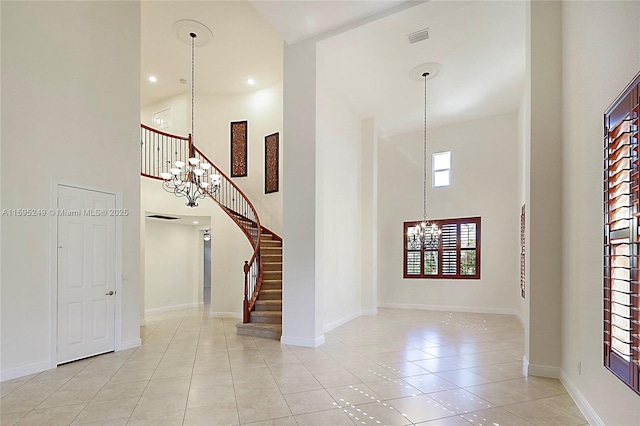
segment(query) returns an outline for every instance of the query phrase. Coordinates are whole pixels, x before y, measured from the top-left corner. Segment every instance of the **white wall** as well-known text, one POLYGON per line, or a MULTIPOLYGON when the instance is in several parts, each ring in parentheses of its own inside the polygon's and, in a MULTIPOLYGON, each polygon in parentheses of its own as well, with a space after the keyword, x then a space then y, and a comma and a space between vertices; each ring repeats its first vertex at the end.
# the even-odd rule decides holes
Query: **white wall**
POLYGON ((324 315, 323 324, 326 331, 360 315, 362 310, 361 247, 361 205, 360 189, 362 130, 362 120, 333 92, 319 70, 317 80, 316 173, 316 285, 321 285, 324 302, 324 315))
MULTIPOLYGON (((168 128, 160 130, 164 132, 180 136, 187 136, 191 131, 191 124, 190 111, 191 107, 190 94, 186 92, 152 104, 145 105, 141 108, 140 115, 140 122, 151 127, 157 128, 152 121, 153 114, 167 109, 171 109, 171 122, 168 128)), ((196 104, 196 110, 200 107, 196 104)))
MULTIPOLYGON (((148 212, 190 216, 209 216, 211 225, 211 248, 212 252, 211 267, 211 295, 212 301, 210 309, 211 316, 220 316, 241 317, 244 279, 243 265, 245 260, 249 260, 253 252, 250 244, 240 228, 210 199, 199 200, 199 206, 195 208, 190 208, 185 205, 185 198, 178 198, 162 189, 162 181, 146 178, 140 178, 141 184, 141 208, 142 214, 148 212)), ((146 258, 149 248, 145 247, 142 258, 146 258)), ((143 228, 143 235, 147 231, 143 228)), ((150 271, 145 271, 146 276, 150 271)))
MULTIPOLYGON (((120 333, 122 348, 140 344, 138 303, 139 293, 139 149, 140 9, 139 2, 2 2, 2 135, 2 209, 23 208, 46 209, 50 207, 51 179, 122 193, 122 207, 130 211, 122 221, 122 279, 120 296, 122 317, 120 333)), ((0 369, 3 380, 49 368, 55 341, 51 332, 50 291, 57 283, 50 273, 57 261, 50 236, 56 221, 48 217, 2 217, 1 360, 0 369)))
POLYGON ((586 398, 601 420, 590 417, 591 424, 624 425, 640 425, 640 398, 603 366, 602 264, 603 260, 602 203, 603 114, 606 109, 640 69, 640 2, 624 2, 596 1, 592 2, 564 2, 562 9, 563 41, 563 197, 562 236, 564 244, 563 251, 562 333, 563 337, 562 364, 563 381, 580 404, 586 398), (582 374, 578 373, 577 363, 582 361, 582 374))
POLYGON ((202 281, 198 280, 200 259, 203 253, 200 249, 201 231, 195 226, 176 224, 158 219, 146 219, 145 238, 145 308, 146 314, 190 307, 196 307, 202 303, 199 297, 199 291, 202 286, 202 281))
POLYGON ((428 177, 427 216, 434 219, 481 216, 481 280, 451 280, 403 279, 403 222, 422 219, 423 169, 423 131, 417 131, 394 136, 380 140, 378 158, 378 260, 379 307, 395 307, 469 310, 483 312, 516 313, 516 301, 519 296, 519 211, 517 159, 518 119, 516 112, 437 128, 429 129, 428 149, 430 162, 432 153, 450 149, 452 158, 451 187, 433 188, 428 177))

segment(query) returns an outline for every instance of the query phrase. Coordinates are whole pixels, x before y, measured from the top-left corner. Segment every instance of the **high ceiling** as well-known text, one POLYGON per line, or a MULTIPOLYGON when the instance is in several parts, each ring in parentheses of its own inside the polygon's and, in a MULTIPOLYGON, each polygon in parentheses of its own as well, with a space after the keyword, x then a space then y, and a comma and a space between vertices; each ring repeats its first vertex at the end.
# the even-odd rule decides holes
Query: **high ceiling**
POLYGON ((440 74, 429 83, 429 125, 434 126, 517 110, 523 92, 525 75, 525 2, 447 1, 411 2, 410 7, 395 12, 407 2, 397 1, 356 1, 143 1, 142 6, 142 90, 141 101, 143 106, 189 90, 189 84, 180 84, 179 79, 190 81, 190 47, 177 39, 172 29, 173 22, 182 19, 197 20, 212 29, 214 39, 206 46, 196 49, 196 92, 224 94, 245 92, 262 88, 282 80, 283 40, 291 43, 324 33, 379 14, 383 17, 319 42, 318 75, 331 90, 346 101, 362 117, 374 116, 381 135, 417 129, 422 127, 424 100, 422 82, 410 79, 409 72, 418 65, 427 62, 436 62, 442 65, 440 74), (429 28, 430 39, 413 44, 407 41, 407 33, 429 28), (159 81, 153 84, 148 81, 149 75, 156 75, 159 81), (256 80, 254 87, 246 84, 248 77, 256 80))

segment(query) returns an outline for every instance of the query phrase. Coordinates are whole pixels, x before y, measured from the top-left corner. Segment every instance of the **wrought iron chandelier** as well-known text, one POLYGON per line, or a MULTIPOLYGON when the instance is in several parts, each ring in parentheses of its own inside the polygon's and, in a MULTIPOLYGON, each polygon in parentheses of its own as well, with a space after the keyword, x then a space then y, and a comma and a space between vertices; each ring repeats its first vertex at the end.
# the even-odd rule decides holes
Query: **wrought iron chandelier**
POLYGON ((439 242, 441 234, 441 230, 436 223, 427 220, 427 82, 430 72, 425 72, 421 75, 424 79, 424 125, 423 152, 424 156, 423 169, 423 221, 417 226, 409 229, 410 236, 414 241, 418 241, 422 249, 437 249, 439 246, 439 242))
POLYGON ((201 161, 196 157, 193 142, 195 139, 194 125, 195 107, 195 40, 198 35, 194 32, 190 32, 191 42, 191 132, 189 144, 189 154, 188 163, 177 160, 173 162, 174 168, 170 168, 170 172, 163 172, 159 174, 164 180, 163 185, 164 189, 178 197, 186 197, 187 201, 186 205, 193 208, 198 206, 197 200, 213 194, 217 193, 221 183, 221 176, 213 171, 211 164, 201 161))

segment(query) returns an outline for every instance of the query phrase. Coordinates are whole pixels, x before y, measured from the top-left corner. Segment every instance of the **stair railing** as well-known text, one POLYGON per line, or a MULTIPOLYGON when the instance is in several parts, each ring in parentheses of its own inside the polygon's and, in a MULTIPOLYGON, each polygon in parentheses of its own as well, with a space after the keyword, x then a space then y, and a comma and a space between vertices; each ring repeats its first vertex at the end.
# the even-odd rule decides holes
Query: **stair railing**
POLYGON ((169 171, 173 166, 173 161, 181 161, 188 164, 188 158, 196 158, 211 165, 210 175, 217 174, 222 178, 217 190, 206 191, 210 198, 214 200, 244 233, 253 249, 253 253, 250 259, 243 264, 244 281, 243 323, 249 322, 250 312, 254 310, 262 282, 262 261, 260 255, 260 241, 262 234, 262 228, 259 217, 255 208, 243 191, 232 181, 194 145, 191 136, 185 137, 169 134, 141 124, 140 142, 141 146, 141 176, 161 180, 160 173, 169 171))

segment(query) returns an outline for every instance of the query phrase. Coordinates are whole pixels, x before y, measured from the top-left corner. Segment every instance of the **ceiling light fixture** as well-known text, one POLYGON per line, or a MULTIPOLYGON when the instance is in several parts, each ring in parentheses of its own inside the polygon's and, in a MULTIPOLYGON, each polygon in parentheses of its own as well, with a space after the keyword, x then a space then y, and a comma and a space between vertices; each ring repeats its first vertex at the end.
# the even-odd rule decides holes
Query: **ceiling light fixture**
POLYGON ((249 78, 247 81, 247 84, 252 85, 256 84, 255 83, 255 80, 253 78, 249 78))
POLYGON ((197 224, 200 222, 196 221, 193 221, 193 224, 197 224))
MULTIPOLYGON (((194 152, 190 152, 191 158, 188 159, 188 164, 182 161, 173 161, 175 167, 170 169, 170 172, 163 172, 159 175, 164 179, 163 186, 167 191, 172 193, 178 197, 187 197, 187 207, 198 207, 197 200, 204 198, 209 194, 213 194, 217 192, 221 182, 221 176, 216 173, 210 174, 211 164, 200 162, 200 159, 196 158, 194 152)), ((191 148, 195 138, 194 127, 195 105, 195 42, 197 35, 195 32, 190 32, 191 42, 191 148)))
POLYGON ((435 249, 439 248, 439 244, 440 236, 442 231, 435 222, 431 222, 427 220, 427 81, 430 77, 430 71, 425 71, 422 75, 424 82, 424 123, 423 152, 424 156, 423 171, 423 220, 418 226, 409 228, 409 237, 412 237, 414 241, 419 240, 422 249, 435 249))
POLYGON ((211 234, 209 229, 208 229, 204 231, 203 237, 204 241, 210 241, 211 239, 211 234))
POLYGON ((157 78, 154 76, 150 76, 149 79, 149 81, 153 83, 157 82, 157 78))

